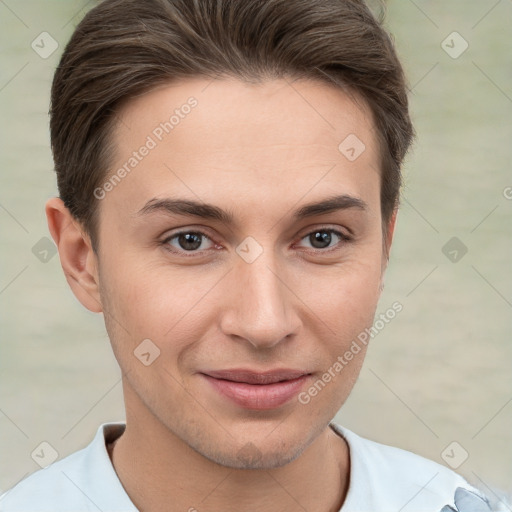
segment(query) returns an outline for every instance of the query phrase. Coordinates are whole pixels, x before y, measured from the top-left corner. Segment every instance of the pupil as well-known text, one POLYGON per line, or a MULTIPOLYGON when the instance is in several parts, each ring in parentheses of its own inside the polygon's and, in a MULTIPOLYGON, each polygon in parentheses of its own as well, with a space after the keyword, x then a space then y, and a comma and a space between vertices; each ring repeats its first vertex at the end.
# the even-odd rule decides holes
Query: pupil
POLYGON ((183 249, 190 250, 196 249, 201 246, 201 242, 200 237, 196 234, 190 233, 186 233, 188 234, 183 234, 179 236, 179 241, 180 245, 183 249))
POLYGON ((313 234, 314 239, 312 243, 313 247, 318 248, 324 248, 330 244, 331 240, 331 234, 328 232, 325 231, 321 232, 317 232, 313 234), (317 245, 317 242, 320 242, 320 246, 317 245))

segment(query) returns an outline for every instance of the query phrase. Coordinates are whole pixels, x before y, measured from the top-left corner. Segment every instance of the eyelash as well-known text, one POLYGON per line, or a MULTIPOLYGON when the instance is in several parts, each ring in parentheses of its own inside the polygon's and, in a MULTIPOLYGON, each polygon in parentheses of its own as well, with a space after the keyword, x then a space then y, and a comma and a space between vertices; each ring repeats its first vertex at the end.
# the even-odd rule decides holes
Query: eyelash
MULTIPOLYGON (((174 233, 163 240, 160 244, 168 251, 179 256, 190 257, 198 257, 205 251, 212 250, 208 249, 201 251, 191 251, 179 250, 172 248, 169 244, 170 241, 184 234, 192 234, 199 235, 215 244, 211 237, 201 231, 197 231, 190 229, 174 233)), ((352 238, 340 231, 332 228, 323 228, 319 229, 316 229, 305 234, 300 240, 302 240, 318 232, 329 233, 333 233, 339 237, 341 241, 333 247, 324 249, 310 249, 306 252, 313 253, 325 253, 329 254, 340 249, 339 245, 343 243, 351 242, 352 238)))

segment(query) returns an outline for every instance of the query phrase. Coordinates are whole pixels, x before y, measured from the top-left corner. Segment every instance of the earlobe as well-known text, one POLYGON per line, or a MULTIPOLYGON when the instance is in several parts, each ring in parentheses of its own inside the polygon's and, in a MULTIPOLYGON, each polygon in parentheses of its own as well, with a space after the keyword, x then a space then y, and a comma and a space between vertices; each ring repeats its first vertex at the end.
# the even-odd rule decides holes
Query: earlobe
POLYGON ((89 238, 81 228, 79 224, 72 216, 68 209, 60 198, 56 197, 48 200, 45 208, 49 230, 54 241, 57 246, 62 267, 68 283, 80 303, 90 311, 99 313, 103 311, 100 298, 97 265, 97 258, 92 248, 89 238))

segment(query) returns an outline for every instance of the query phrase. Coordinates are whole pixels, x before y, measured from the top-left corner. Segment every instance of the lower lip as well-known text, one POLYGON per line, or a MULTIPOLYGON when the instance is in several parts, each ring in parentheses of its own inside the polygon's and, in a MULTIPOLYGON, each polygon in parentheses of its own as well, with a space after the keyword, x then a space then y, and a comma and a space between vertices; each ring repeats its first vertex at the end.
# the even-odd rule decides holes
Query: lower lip
POLYGON ((214 378, 204 374, 202 374, 211 385, 221 394, 230 399, 238 405, 245 408, 257 410, 267 410, 276 408, 286 403, 299 393, 309 375, 305 375, 295 379, 276 383, 263 385, 243 383, 214 378))

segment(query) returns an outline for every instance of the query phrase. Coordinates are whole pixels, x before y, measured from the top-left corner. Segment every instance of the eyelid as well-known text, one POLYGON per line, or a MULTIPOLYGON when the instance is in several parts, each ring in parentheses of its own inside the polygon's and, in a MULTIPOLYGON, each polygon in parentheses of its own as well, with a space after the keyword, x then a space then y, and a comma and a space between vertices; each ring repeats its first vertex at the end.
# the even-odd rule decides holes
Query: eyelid
POLYGON ((302 234, 298 235, 298 239, 301 240, 306 236, 319 231, 328 231, 338 233, 345 239, 352 239, 353 233, 347 228, 343 228, 338 225, 327 225, 323 224, 325 225, 310 226, 301 231, 302 234))
POLYGON ((209 239, 213 242, 213 237, 210 233, 210 230, 205 226, 198 226, 190 225, 192 226, 187 226, 176 228, 173 230, 166 230, 164 234, 165 235, 161 235, 162 242, 173 238, 178 235, 186 233, 197 233, 201 234, 209 239))

